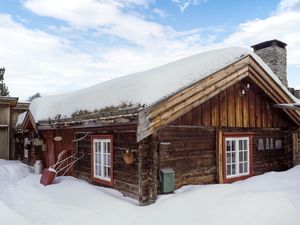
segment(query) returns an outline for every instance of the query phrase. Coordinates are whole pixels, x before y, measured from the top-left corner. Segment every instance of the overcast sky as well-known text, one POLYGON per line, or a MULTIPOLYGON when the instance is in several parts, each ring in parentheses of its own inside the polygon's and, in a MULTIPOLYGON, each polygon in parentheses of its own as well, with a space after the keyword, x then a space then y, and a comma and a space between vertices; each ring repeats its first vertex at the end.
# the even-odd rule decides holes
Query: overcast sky
POLYGON ((6 67, 5 81, 9 88, 11 96, 19 96, 21 100, 25 100, 34 93, 39 92, 43 95, 53 95, 72 91, 123 75, 147 69, 187 56, 211 49, 232 46, 248 47, 254 44, 271 39, 279 39, 288 44, 288 77, 289 85, 300 88, 300 0, 253 0, 249 1, 223 0, 52 0, 0 0, 0 67, 6 67))

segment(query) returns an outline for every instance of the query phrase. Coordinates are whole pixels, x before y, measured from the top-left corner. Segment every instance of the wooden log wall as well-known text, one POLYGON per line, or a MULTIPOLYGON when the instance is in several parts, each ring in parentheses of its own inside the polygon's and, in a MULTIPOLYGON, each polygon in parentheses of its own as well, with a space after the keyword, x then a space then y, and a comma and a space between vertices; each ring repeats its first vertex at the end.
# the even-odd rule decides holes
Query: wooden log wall
MULTIPOLYGON (((92 135, 99 134, 109 134, 113 135, 113 188, 119 190, 125 195, 133 198, 139 200, 140 193, 139 182, 139 153, 138 151, 139 147, 136 141, 136 130, 106 131, 98 131, 85 129, 79 132, 91 132, 92 135), (133 164, 126 164, 123 159, 123 156, 125 152, 125 148, 128 149, 133 150, 133 154, 135 159, 133 164)), ((86 138, 77 142, 77 146, 74 147, 77 148, 78 155, 85 154, 84 158, 79 161, 76 167, 76 171, 75 176, 85 180, 98 186, 98 183, 93 182, 91 179, 91 137, 87 136, 86 138)), ((84 133, 75 133, 76 140, 77 139, 84 136, 84 133)))
POLYGON ((164 145, 160 144, 160 168, 171 168, 175 170, 176 188, 179 188, 184 185, 191 184, 203 184, 216 183, 216 133, 214 128, 197 127, 187 126, 167 126, 159 131, 158 136, 159 143, 168 143, 168 145, 164 145))
POLYGON ((266 172, 273 171, 283 171, 289 169, 293 166, 293 144, 292 133, 288 131, 266 130, 256 130, 253 139, 253 167, 254 175, 262 174, 266 172), (272 138, 274 147, 273 149, 258 150, 258 145, 259 139, 263 139, 265 146, 267 138, 270 141, 272 138), (275 149, 275 140, 282 140, 282 149, 275 149))
MULTIPOLYGON (((169 143, 169 145, 160 145, 160 168, 171 168, 175 170, 176 184, 176 188, 179 188, 184 185, 193 184, 202 184, 217 183, 218 181, 217 175, 216 152, 216 137, 216 129, 212 127, 203 127, 180 125, 169 125, 160 130, 158 136, 159 142, 169 143)), ((249 132, 253 133, 253 140, 252 144, 253 156, 253 169, 254 175, 257 175, 272 171, 283 171, 293 167, 293 145, 292 132, 285 130, 269 128, 249 128, 247 129, 225 128, 221 130, 224 133, 238 133, 249 132), (258 150, 258 140, 262 138, 266 146, 266 139, 273 142, 273 149, 258 150), (275 140, 282 140, 282 149, 275 149, 275 140)))
POLYGON ((296 127, 296 125, 287 115, 282 109, 273 108, 272 105, 275 103, 253 83, 250 79, 246 78, 213 97, 184 115, 173 122, 171 122, 171 125, 195 125, 220 127, 265 127, 269 128, 286 127, 296 127), (245 95, 242 96, 241 90, 245 89, 245 95), (247 84, 251 87, 247 90, 247 84))

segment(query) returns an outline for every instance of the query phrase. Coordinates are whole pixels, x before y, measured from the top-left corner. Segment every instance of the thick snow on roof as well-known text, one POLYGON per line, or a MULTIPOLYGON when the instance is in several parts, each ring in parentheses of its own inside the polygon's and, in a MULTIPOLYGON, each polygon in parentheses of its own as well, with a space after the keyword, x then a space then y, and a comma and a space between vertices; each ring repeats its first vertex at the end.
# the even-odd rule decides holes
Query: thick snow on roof
POLYGON ((28 111, 24 112, 18 115, 17 122, 16 121, 16 126, 20 126, 23 122, 27 113, 27 112, 28 111))
POLYGON ((68 118, 75 112, 81 110, 93 111, 102 109, 106 107, 114 106, 118 106, 125 102, 135 105, 151 105, 162 99, 227 66, 250 54, 254 56, 259 63, 263 66, 278 83, 282 84, 265 63, 249 49, 233 47, 229 48, 219 49, 202 53, 179 60, 150 70, 129 75, 106 81, 90 87, 69 93, 60 95, 37 98, 30 104, 30 110, 36 122, 37 121, 44 120, 55 117, 59 115, 63 118, 68 118))

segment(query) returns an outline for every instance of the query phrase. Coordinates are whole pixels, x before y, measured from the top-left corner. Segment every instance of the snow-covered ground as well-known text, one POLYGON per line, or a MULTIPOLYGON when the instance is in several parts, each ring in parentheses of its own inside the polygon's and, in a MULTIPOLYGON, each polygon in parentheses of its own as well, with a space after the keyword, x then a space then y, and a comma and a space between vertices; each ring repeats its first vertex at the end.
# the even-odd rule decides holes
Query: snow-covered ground
POLYGON ((144 207, 137 206, 135 201, 123 197, 116 191, 109 189, 93 186, 83 181, 70 177, 58 178, 56 184, 45 187, 39 184, 40 176, 31 174, 29 168, 20 162, 0 160, 0 224, 7 225, 64 225, 99 224, 108 225, 112 224, 119 225, 167 224, 190 225, 196 224, 215 225, 242 225, 254 224, 259 225, 295 225, 300 224, 300 165, 286 172, 272 172, 232 184, 187 186, 178 190, 175 194, 160 196, 155 204, 144 207))

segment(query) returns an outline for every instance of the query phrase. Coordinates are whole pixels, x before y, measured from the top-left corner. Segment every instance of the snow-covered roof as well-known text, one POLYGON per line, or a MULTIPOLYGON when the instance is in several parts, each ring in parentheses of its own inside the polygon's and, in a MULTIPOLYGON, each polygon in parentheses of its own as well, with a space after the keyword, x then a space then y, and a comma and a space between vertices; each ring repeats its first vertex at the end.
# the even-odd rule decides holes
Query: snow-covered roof
POLYGON ((239 60, 247 55, 252 55, 258 62, 289 95, 295 99, 266 64, 256 55, 250 49, 233 47, 229 48, 219 49, 198 54, 146 71, 132 74, 107 81, 98 84, 87 88, 61 95, 51 96, 37 98, 30 104, 30 111, 35 121, 46 120, 50 118, 54 118, 59 115, 63 118, 69 118, 75 112, 81 110, 93 111, 112 106, 118 106, 124 103, 129 103, 133 105, 151 105, 180 90, 239 60))
POLYGON ((21 126, 23 122, 27 113, 27 112, 28 111, 24 112, 18 115, 17 122, 16 123, 16 127, 20 126, 20 124, 21 126))

